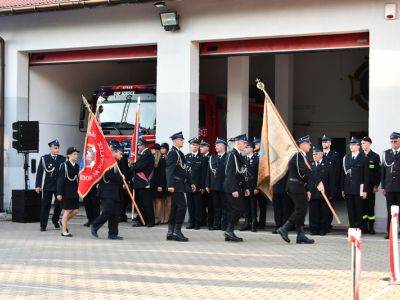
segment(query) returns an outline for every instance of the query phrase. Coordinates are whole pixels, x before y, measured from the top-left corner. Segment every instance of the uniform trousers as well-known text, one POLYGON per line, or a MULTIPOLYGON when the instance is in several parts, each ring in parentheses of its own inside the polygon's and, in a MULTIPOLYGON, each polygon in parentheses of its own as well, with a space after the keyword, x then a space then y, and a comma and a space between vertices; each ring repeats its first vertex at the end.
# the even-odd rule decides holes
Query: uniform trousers
POLYGON ((203 202, 202 196, 200 192, 193 192, 191 193, 187 193, 187 204, 189 215, 189 222, 191 225, 195 225, 195 224, 200 226, 203 222, 203 210, 202 200, 203 202))
POLYGON ((240 192, 238 198, 234 198, 231 193, 226 193, 227 201, 228 221, 228 225, 235 226, 235 225, 243 214, 245 210, 245 202, 243 194, 240 192))
POLYGON ((350 228, 361 228, 362 224, 362 203, 363 199, 358 195, 345 194, 345 198, 347 206, 350 228))
POLYGON ((220 228, 225 228, 227 225, 227 198, 226 193, 225 193, 221 191, 211 191, 212 201, 213 199, 214 214, 213 227, 220 228))
POLYGON ((120 209, 118 200, 115 200, 106 198, 102 198, 100 199, 102 206, 102 213, 94 220, 92 224, 93 228, 97 231, 101 227, 108 221, 108 226, 109 230, 108 234, 109 236, 113 236, 118 235, 118 227, 119 211, 120 209))
POLYGON ((187 207, 187 194, 183 192, 176 192, 172 193, 172 202, 170 211, 169 224, 172 225, 182 225, 184 221, 186 213, 187 207))
POLYGON ((288 220, 290 216, 293 212, 293 203, 290 198, 286 193, 276 193, 274 194, 273 195, 273 203, 272 201, 274 212, 274 219, 276 228, 282 227, 284 223, 288 220))
POLYGON ((50 214, 51 205, 53 197, 53 195, 55 200, 54 203, 54 209, 52 219, 52 223, 56 225, 59 221, 60 216, 62 209, 62 202, 57 200, 56 197, 56 192, 44 190, 42 192, 41 210, 40 219, 40 226, 46 228, 48 223, 49 214, 50 214))
POLYGON ((135 189, 136 194, 137 192, 137 197, 139 205, 139 209, 140 209, 145 222, 148 224, 154 223, 154 216, 153 197, 153 193, 152 189, 148 188, 143 188, 139 189, 135 189))
POLYGON ((308 204, 307 197, 305 189, 304 192, 295 193, 289 192, 288 194, 290 197, 294 205, 294 211, 290 216, 288 220, 293 224, 296 225, 304 226, 305 218, 307 211, 308 204))
POLYGON ((311 233, 322 234, 326 234, 330 229, 330 223, 331 213, 327 204, 324 199, 311 198, 309 205, 309 224, 311 233))

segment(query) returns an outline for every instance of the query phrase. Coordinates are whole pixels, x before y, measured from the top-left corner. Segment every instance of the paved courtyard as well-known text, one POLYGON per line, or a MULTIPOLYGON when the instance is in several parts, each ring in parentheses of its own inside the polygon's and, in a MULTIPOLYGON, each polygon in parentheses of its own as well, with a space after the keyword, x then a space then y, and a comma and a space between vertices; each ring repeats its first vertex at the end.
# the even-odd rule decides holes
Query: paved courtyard
MULTIPOLYGON (((242 243, 225 242, 220 231, 183 231, 191 240, 187 243, 179 243, 165 240, 166 226, 150 228, 131 228, 128 223, 120 223, 120 234, 126 239, 122 241, 113 241, 105 239, 107 232, 106 226, 99 231, 100 239, 92 238, 87 228, 82 226, 85 219, 79 216, 70 226, 70 232, 74 234, 74 238, 64 238, 50 224, 48 232, 39 232, 39 224, 24 224, 0 221, 0 299, 325 299, 351 299, 350 246, 342 232, 323 237, 316 237, 316 245, 295 245, 295 235, 291 235, 292 243, 288 245, 269 231, 237 233, 246 240, 242 243)), ((389 276, 388 257, 388 242, 383 239, 381 234, 373 237, 367 236, 362 240, 363 254, 363 269, 361 283, 361 299, 400 299, 400 286, 390 286, 379 279, 389 276)))

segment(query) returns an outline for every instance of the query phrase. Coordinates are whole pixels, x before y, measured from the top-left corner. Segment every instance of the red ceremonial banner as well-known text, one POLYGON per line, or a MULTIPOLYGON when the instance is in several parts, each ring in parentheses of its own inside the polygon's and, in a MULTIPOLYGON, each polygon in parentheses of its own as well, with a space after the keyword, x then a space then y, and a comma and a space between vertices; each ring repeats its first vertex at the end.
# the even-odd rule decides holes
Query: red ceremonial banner
POLYGON ((89 122, 85 141, 83 162, 83 166, 79 174, 79 178, 78 193, 80 197, 84 198, 95 184, 99 181, 107 170, 116 165, 116 161, 101 130, 97 120, 91 116, 89 122))

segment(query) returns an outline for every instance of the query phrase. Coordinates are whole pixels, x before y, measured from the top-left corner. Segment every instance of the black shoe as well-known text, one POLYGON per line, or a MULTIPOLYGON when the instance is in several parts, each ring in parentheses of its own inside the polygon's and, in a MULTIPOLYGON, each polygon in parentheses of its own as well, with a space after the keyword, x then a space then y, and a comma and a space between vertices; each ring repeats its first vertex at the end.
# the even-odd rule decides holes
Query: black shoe
MULTIPOLYGON (((60 225, 57 221, 56 223, 53 223, 55 228, 58 229, 60 229, 60 225)), ((60 223, 61 223, 61 222, 60 221, 60 223)))
POLYGON ((315 241, 313 239, 309 239, 305 234, 304 230, 304 226, 300 225, 298 225, 296 226, 297 236, 296 243, 299 244, 313 244, 315 241))
POLYGON ((313 231, 311 231, 310 234, 312 236, 319 235, 319 232, 313 231))
POLYGON ((123 215, 119 217, 119 222, 127 222, 127 216, 125 215, 123 215))
POLYGON ((200 225, 197 224, 194 226, 194 230, 200 230, 201 226, 200 228, 200 225))
POLYGON ((195 225, 194 224, 190 224, 185 228, 188 229, 194 229, 195 227, 195 225))
POLYGON ((318 235, 322 236, 326 236, 327 233, 325 232, 320 232, 320 234, 318 235))
POLYGON ((155 226, 154 222, 151 222, 147 224, 147 227, 151 228, 149 227, 154 227, 155 226))
POLYGON ((113 240, 123 240, 123 237, 116 235, 110 235, 109 234, 108 239, 113 240))
POLYGON ((226 231, 224 232, 225 240, 226 241, 238 242, 242 242, 244 240, 241 238, 236 236, 234 232, 234 225, 230 224, 227 227, 226 231))
POLYGON ((211 231, 215 230, 213 226, 209 226, 208 229, 210 231, 211 231))
POLYGON ((222 225, 220 229, 222 231, 226 231, 227 227, 227 225, 222 225))
POLYGON ((169 224, 168 226, 168 230, 166 238, 168 240, 173 240, 174 226, 174 224, 169 224))
POLYGON ((181 230, 182 224, 176 224, 174 229, 174 233, 172 234, 172 238, 173 240, 181 242, 186 242, 190 240, 182 234, 181 230))
POLYGON ((272 232, 272 234, 278 234, 277 228, 276 230, 275 228, 272 232))
POLYGON ((46 231, 46 227, 41 227, 40 230, 42 232, 46 231))
POLYGON ((294 225, 289 221, 287 221, 283 226, 277 229, 277 233, 279 233, 281 235, 282 239, 288 243, 290 243, 290 240, 288 236, 288 233, 289 229, 294 225))
POLYGON ((88 221, 87 223, 83 224, 83 226, 88 227, 90 227, 91 223, 91 222, 88 221))
POLYGON ((65 235, 62 233, 61 232, 61 236, 66 237, 72 237, 72 234, 69 233, 65 235))
POLYGON ((96 230, 92 224, 90 227, 90 229, 92 236, 95 236, 93 237, 98 238, 97 229, 96 230))
POLYGON ((257 232, 257 220, 253 220, 251 224, 251 231, 253 232, 257 232))

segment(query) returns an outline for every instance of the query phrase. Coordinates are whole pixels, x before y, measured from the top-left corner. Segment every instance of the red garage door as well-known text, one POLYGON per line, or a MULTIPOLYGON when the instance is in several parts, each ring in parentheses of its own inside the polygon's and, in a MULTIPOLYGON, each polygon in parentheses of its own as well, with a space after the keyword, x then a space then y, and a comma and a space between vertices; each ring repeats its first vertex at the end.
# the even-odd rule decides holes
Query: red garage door
POLYGON ((56 52, 34 53, 30 55, 30 65, 52 64, 69 63, 94 62, 99 61, 131 60, 138 59, 151 59, 157 57, 157 49, 156 45, 152 45, 148 46, 128 47, 122 48, 100 49, 82 50, 62 51, 56 52))
POLYGON ((242 40, 231 41, 211 42, 202 43, 200 47, 200 53, 202 56, 221 55, 234 55, 258 53, 267 53, 303 51, 339 49, 362 48, 369 48, 369 32, 364 32, 362 33, 337 34, 331 35, 301 36, 293 37, 274 38, 266 39, 242 40))

